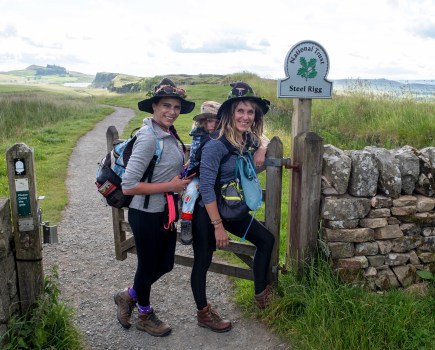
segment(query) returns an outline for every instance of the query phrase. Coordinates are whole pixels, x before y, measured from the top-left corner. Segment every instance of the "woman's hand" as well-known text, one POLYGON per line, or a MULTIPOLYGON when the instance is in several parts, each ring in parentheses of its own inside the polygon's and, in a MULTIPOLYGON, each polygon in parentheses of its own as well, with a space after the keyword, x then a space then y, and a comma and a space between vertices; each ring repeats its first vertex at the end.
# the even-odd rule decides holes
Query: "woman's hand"
POLYGON ((268 138, 264 135, 260 138, 261 143, 259 147, 254 154, 253 158, 254 160, 254 164, 256 168, 260 168, 264 165, 267 149, 269 142, 268 138))
POLYGON ((267 148, 260 146, 256 151, 254 154, 253 158, 254 160, 254 165, 258 168, 263 166, 265 159, 267 148))
POLYGON ((170 182, 170 184, 171 192, 180 193, 184 190, 185 190, 187 186, 192 180, 192 176, 185 178, 180 178, 179 174, 178 176, 177 174, 170 182))
POLYGON ((216 246, 219 248, 223 248, 228 246, 229 244, 229 237, 222 223, 218 223, 220 224, 214 225, 215 234, 216 246))

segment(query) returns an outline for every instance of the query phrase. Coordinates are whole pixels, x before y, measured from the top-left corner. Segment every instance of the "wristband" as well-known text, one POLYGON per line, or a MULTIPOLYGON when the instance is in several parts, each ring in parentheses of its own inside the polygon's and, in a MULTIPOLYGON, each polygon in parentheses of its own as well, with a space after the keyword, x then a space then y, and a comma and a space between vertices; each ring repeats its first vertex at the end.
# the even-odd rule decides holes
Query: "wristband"
POLYGON ((211 222, 212 225, 217 225, 221 223, 222 223, 222 219, 220 217, 219 219, 213 220, 211 222))

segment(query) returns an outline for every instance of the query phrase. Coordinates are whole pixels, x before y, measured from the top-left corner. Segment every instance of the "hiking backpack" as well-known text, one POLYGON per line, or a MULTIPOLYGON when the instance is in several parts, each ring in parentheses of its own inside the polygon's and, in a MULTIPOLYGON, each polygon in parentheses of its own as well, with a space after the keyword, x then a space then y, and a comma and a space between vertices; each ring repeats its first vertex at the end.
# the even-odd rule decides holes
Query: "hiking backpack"
MULTIPOLYGON (((262 205, 262 189, 257 176, 251 151, 256 149, 253 145, 251 138, 247 140, 248 150, 241 155, 234 146, 223 136, 219 138, 229 152, 222 158, 221 163, 223 163, 232 155, 237 155, 234 178, 228 183, 220 185, 220 168, 218 171, 215 186, 216 197, 218 208, 223 218, 223 202, 229 203, 227 213, 234 216, 230 219, 228 215, 225 219, 229 221, 235 220, 239 220, 238 214, 241 214, 246 210, 246 215, 249 211, 253 211, 252 217, 248 226, 241 240, 244 241, 257 211, 262 205), (229 185, 234 186, 232 194, 230 194, 231 190, 229 185), (244 206, 246 209, 242 209, 244 206)), ((195 156, 195 160, 200 163, 204 145, 213 138, 218 137, 216 131, 211 135, 207 135, 203 138, 195 156)), ((199 171, 199 165, 190 170, 187 175, 194 173, 200 176, 199 171)))
MULTIPOLYGON (((136 133, 140 128, 135 128, 128 139, 117 144, 113 148, 98 164, 95 183, 99 192, 105 199, 107 205, 117 208, 128 207, 133 197, 132 195, 124 195, 122 191, 122 178, 133 150, 133 146, 137 138, 136 133)), ((154 135, 156 143, 155 153, 140 181, 143 182, 146 180, 151 183, 154 167, 159 162, 163 147, 163 140, 157 138, 152 128, 146 125, 142 127, 148 132, 150 132, 154 135)), ((145 196, 144 208, 148 208, 149 199, 149 195, 145 196)))
MULTIPOLYGON (((215 131, 210 134, 206 134, 202 136, 199 146, 194 156, 195 162, 197 165, 189 170, 184 176, 189 176, 195 173, 198 177, 200 173, 199 171, 202 154, 202 151, 206 143, 212 139, 218 139, 219 131, 215 131)), ((221 163, 223 163, 232 155, 239 155, 239 153, 235 147, 227 140, 225 136, 222 135, 219 139, 225 146, 229 152, 222 158, 221 163)), ((251 150, 256 150, 255 146, 254 148, 250 136, 247 141, 248 149, 247 153, 253 151, 251 150)))

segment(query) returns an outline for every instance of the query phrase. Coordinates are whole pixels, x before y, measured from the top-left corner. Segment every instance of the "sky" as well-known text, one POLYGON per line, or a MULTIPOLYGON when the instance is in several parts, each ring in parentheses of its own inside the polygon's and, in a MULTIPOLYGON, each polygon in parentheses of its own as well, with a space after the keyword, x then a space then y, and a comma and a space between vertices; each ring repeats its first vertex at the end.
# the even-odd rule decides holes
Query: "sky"
POLYGON ((199 0, 72 0, 0 0, 0 71, 23 69, 32 64, 44 66, 51 64, 62 66, 67 70, 94 75, 98 72, 122 73, 142 77, 170 74, 228 74, 242 72, 254 73, 263 78, 286 79, 285 59, 292 47, 302 41, 314 41, 323 47, 329 58, 328 80, 347 79, 435 80, 435 0, 219 0, 215 1, 199 0))

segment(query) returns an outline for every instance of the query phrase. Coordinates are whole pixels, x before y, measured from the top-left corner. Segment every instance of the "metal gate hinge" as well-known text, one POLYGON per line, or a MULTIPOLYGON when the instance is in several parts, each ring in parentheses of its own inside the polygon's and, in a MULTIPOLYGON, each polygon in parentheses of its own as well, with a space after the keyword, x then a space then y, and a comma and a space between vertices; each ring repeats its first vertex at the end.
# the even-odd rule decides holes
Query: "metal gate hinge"
POLYGON ((265 159, 264 165, 267 166, 281 167, 282 166, 286 167, 287 165, 287 164, 291 163, 291 159, 289 158, 275 158, 269 157, 265 159))

